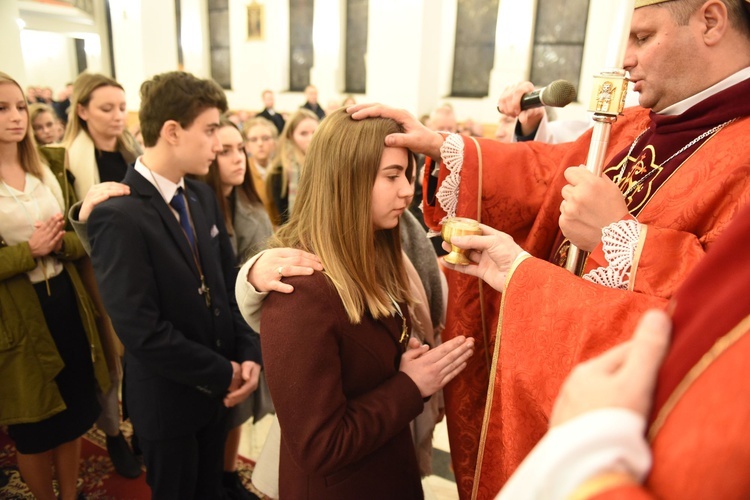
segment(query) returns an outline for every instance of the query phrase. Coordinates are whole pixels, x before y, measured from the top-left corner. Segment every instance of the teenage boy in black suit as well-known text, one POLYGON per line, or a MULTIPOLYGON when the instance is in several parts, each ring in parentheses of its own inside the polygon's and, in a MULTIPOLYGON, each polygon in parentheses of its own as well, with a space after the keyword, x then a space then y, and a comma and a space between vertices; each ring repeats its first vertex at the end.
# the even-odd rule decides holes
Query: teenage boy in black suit
POLYGON ((217 201, 207 185, 184 178, 186 174, 204 175, 221 147, 217 134, 220 113, 228 109, 225 94, 216 83, 177 71, 156 76, 141 86, 140 124, 146 151, 128 171, 123 183, 129 187, 130 195, 109 199, 96 206, 88 217, 88 230, 93 264, 105 306, 125 347, 125 400, 144 453, 148 481, 154 498, 220 498, 226 409, 246 399, 257 386, 261 360, 259 339, 240 316, 233 293, 236 272, 232 248, 217 201))

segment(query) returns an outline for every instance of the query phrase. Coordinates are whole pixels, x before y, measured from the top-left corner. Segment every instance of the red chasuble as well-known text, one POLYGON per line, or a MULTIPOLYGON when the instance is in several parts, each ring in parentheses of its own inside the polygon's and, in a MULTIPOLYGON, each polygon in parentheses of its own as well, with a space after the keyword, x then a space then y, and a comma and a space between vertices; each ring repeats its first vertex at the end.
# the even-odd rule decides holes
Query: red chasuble
MULTIPOLYGON (((628 109, 612 128, 606 173, 626 190, 635 185, 629 207, 643 226, 630 275, 629 290, 611 289, 586 281, 549 262, 557 252, 559 208, 565 168, 585 163, 592 132, 573 143, 554 145, 536 143, 504 144, 489 140, 479 140, 480 152, 471 139, 465 139, 456 215, 477 219, 510 235, 535 258, 525 259, 510 273, 503 298, 470 276, 447 272, 450 287, 445 341, 460 334, 476 338, 476 352, 465 371, 445 389, 451 451, 460 497, 492 498, 546 430, 549 413, 564 378, 577 363, 598 354, 630 336, 643 310, 663 306, 742 206, 750 200, 750 119, 749 80, 719 93, 678 117, 663 117, 639 108, 628 109), (743 117, 727 124, 680 152, 693 139, 734 117, 743 117), (638 184, 656 166, 658 170, 638 184), (481 211, 477 198, 481 184, 481 211)), ((427 192, 424 220, 436 230, 446 213, 427 192)), ((437 184, 441 185, 449 174, 441 163, 437 184)), ((603 265, 589 258, 587 269, 603 265)), ((426 168, 425 186, 430 182, 430 168, 426 168)))
MULTIPOLYGON (((747 433, 750 422, 750 277, 750 208, 745 208, 674 296, 674 325, 672 343, 659 375, 649 434, 653 455, 653 467, 644 485, 626 485, 610 487, 592 497, 599 499, 627 499, 650 498, 689 500, 750 498, 750 438, 747 433)), ((596 492, 597 477, 583 485, 591 492, 596 492)))

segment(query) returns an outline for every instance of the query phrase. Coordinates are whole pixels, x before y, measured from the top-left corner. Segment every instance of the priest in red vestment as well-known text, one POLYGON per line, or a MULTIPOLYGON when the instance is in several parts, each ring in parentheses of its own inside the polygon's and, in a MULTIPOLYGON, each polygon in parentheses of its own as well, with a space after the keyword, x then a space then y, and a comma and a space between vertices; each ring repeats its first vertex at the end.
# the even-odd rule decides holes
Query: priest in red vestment
POLYGON ((598 178, 577 166, 585 162, 592 132, 572 143, 555 145, 536 143, 507 144, 427 131, 408 113, 379 106, 349 108, 354 118, 383 115, 399 120, 407 132, 386 138, 386 145, 408 147, 433 159, 425 169, 425 221, 437 230, 446 216, 472 217, 508 235, 504 247, 506 265, 499 293, 472 276, 449 272, 449 304, 445 339, 459 335, 474 336, 476 354, 464 372, 445 388, 451 455, 461 498, 492 498, 546 430, 552 405, 566 375, 575 365, 625 340, 645 309, 663 307, 741 207, 750 201, 750 25, 744 0, 637 0, 625 62, 642 107, 628 109, 612 128, 604 176, 598 178), (569 241, 590 253, 582 279, 559 267, 569 241))
POLYGON ((750 251, 750 206, 742 211, 672 298, 671 306, 674 329, 668 353, 669 319, 651 313, 644 317, 631 342, 621 344, 594 359, 578 366, 566 381, 551 415, 552 427, 503 488, 498 500, 553 500, 558 498, 635 499, 653 498, 686 500, 711 498, 742 499, 750 497, 750 439, 746 433, 750 417, 750 363, 750 251))

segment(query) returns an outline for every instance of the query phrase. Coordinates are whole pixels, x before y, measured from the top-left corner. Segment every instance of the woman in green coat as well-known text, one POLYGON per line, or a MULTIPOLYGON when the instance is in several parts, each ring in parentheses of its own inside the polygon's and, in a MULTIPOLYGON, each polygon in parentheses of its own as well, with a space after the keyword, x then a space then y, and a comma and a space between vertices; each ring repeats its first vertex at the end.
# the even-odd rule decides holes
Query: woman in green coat
POLYGON ((80 280, 74 262, 86 254, 74 232, 66 230, 65 213, 73 196, 64 171, 54 173, 40 161, 30 127, 25 97, 19 84, 6 74, 0 72, 0 381, 0 425, 6 425, 18 451, 18 463, 21 474, 35 497, 40 500, 56 499, 52 484, 54 469, 60 488, 60 499, 75 499, 80 451, 80 438, 93 424, 101 411, 96 396, 97 385, 105 391, 110 384, 96 326, 93 305, 80 280))

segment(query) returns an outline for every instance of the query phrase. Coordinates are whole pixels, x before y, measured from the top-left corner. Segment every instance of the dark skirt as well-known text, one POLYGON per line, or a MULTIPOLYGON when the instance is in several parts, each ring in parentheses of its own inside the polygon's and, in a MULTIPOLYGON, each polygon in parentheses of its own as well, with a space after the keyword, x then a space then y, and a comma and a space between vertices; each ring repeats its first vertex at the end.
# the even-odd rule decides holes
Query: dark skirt
POLYGON ((51 293, 47 293, 47 284, 43 282, 34 285, 50 332, 65 366, 55 378, 56 383, 66 407, 63 411, 39 422, 9 425, 8 429, 18 451, 24 454, 31 454, 45 452, 80 437, 91 428, 101 411, 96 395, 96 383, 91 356, 92 352, 78 310, 74 289, 67 273, 63 272, 56 277, 48 280, 51 293))

